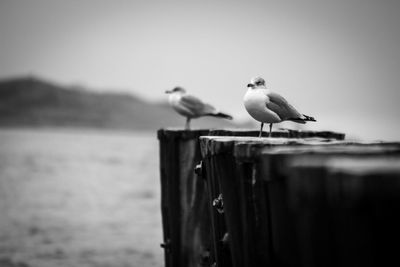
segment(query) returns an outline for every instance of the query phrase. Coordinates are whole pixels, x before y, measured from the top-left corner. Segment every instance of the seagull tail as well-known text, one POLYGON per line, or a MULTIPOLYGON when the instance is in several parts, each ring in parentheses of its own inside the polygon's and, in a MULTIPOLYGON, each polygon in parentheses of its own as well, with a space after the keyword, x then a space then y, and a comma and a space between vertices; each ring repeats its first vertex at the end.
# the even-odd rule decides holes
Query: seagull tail
POLYGON ((308 121, 311 121, 316 122, 315 118, 304 114, 302 114, 303 116, 302 118, 298 118, 288 119, 295 122, 304 124, 308 121))
POLYGON ((220 112, 216 113, 212 113, 208 114, 207 115, 215 117, 223 118, 225 119, 232 120, 233 118, 233 117, 227 114, 220 112))

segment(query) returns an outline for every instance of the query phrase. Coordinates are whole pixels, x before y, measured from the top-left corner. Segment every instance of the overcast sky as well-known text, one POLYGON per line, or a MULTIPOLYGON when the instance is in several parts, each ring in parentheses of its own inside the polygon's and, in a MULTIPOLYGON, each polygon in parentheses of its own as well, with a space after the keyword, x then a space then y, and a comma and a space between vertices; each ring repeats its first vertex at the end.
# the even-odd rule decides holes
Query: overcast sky
POLYGON ((31 74, 64 84, 84 85, 97 90, 119 90, 128 91, 152 100, 165 99, 164 91, 178 85, 238 118, 249 118, 241 102, 248 82, 252 77, 260 75, 267 81, 267 86, 284 96, 303 113, 316 117, 318 123, 308 124, 310 129, 332 129, 370 138, 400 139, 399 115, 400 81, 400 0, 369 0, 237 1, 188 1, 54 0, 0 0, 0 78, 31 74))

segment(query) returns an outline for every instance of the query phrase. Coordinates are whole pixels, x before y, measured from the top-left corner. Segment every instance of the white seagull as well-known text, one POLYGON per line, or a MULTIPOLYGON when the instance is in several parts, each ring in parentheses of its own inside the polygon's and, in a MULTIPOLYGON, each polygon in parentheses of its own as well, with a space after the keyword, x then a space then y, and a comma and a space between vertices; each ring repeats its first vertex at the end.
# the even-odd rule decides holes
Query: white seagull
POLYGON ((204 116, 210 116, 223 118, 227 119, 232 120, 232 116, 218 111, 218 110, 209 104, 204 102, 198 98, 194 96, 187 94, 185 89, 181 87, 176 87, 171 90, 167 90, 165 93, 169 94, 169 103, 173 108, 173 109, 186 118, 185 130, 190 130, 190 120, 194 118, 198 118, 204 116))
POLYGON ((244 105, 247 111, 253 118, 261 123, 259 137, 261 137, 263 127, 264 123, 270 123, 269 135, 270 137, 273 123, 278 123, 284 121, 292 121, 303 124, 307 121, 316 121, 314 118, 300 113, 280 95, 266 88, 264 79, 260 77, 252 78, 251 81, 247 86, 248 89, 244 97, 244 105))

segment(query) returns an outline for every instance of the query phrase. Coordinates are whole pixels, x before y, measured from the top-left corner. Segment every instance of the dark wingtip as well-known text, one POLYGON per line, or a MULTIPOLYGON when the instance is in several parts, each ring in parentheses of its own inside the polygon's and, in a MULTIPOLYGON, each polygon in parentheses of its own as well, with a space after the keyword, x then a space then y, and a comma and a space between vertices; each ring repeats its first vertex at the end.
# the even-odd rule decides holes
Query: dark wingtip
POLYGON ((315 117, 308 116, 303 114, 304 118, 303 120, 306 121, 317 121, 317 120, 313 118, 315 117))
POLYGON ((303 118, 290 118, 286 120, 294 121, 295 122, 304 124, 305 123, 308 121, 316 122, 315 118, 313 117, 302 114, 305 117, 303 118))
POLYGON ((233 120, 233 117, 227 114, 220 112, 219 113, 213 114, 208 114, 211 116, 218 117, 230 120, 233 120))
POLYGON ((316 122, 315 118, 310 116, 304 115, 303 113, 303 117, 304 116, 306 121, 312 121, 316 122))

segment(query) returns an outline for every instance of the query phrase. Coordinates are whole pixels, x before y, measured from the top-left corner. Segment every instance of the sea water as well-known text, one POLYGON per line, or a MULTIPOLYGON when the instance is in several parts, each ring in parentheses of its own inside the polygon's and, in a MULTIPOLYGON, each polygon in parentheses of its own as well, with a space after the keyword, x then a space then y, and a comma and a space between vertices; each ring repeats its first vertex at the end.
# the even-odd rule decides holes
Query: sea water
POLYGON ((158 149, 157 133, 146 133, 59 129, 0 129, 0 265, 11 266, 51 267, 120 266, 163 266, 163 252, 159 245, 162 241, 158 149))

